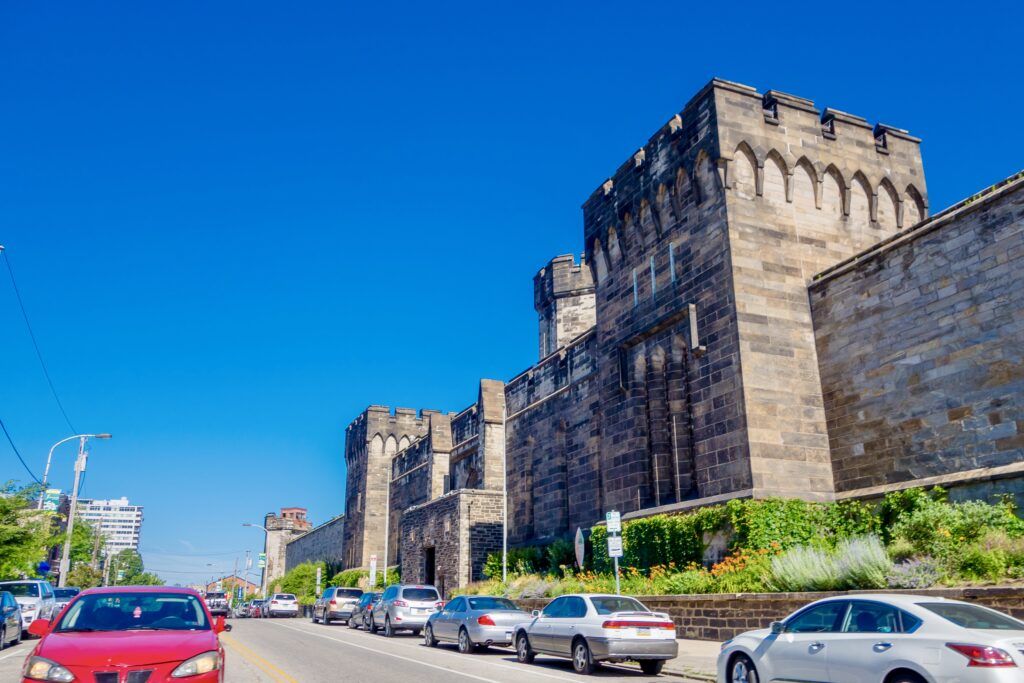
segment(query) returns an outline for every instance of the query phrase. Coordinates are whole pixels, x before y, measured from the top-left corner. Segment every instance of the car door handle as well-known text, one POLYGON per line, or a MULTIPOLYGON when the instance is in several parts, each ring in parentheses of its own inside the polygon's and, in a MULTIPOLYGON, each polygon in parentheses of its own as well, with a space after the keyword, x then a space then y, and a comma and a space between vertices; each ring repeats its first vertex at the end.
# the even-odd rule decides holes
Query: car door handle
POLYGON ((816 651, 824 648, 825 644, 819 641, 816 641, 809 644, 809 648, 816 651))
POLYGON ((878 642, 873 645, 873 649, 877 652, 884 652, 892 647, 892 643, 888 642, 878 642))

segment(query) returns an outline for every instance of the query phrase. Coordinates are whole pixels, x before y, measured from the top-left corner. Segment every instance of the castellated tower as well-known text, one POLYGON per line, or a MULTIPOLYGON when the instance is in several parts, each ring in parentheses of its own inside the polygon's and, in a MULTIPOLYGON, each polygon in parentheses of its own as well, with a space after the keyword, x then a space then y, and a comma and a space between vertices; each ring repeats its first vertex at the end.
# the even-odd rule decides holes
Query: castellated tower
POLYGON ((716 79, 707 85, 583 204, 586 253, 596 284, 597 351, 599 355, 602 492, 605 508, 625 511, 742 496, 783 496, 825 500, 833 495, 831 459, 807 288, 815 275, 927 216, 927 196, 918 140, 905 131, 830 109, 820 110, 810 101, 772 90, 762 94, 750 87, 716 79))
MULTIPOLYGON (((345 457, 347 468, 346 493, 346 518, 344 530, 344 565, 349 568, 369 566, 371 555, 378 555, 378 566, 384 571, 385 517, 391 474, 391 463, 394 455, 428 432, 431 415, 438 411, 423 410, 418 415, 415 409, 397 408, 393 412, 386 406, 373 405, 360 414, 346 429, 345 457)), ((389 555, 395 556, 396 548, 389 549, 389 555)))
POLYGON ((543 359, 595 325, 595 301, 593 275, 584 261, 577 265, 574 256, 570 254, 555 257, 534 276, 535 308, 539 316, 539 358, 543 359))

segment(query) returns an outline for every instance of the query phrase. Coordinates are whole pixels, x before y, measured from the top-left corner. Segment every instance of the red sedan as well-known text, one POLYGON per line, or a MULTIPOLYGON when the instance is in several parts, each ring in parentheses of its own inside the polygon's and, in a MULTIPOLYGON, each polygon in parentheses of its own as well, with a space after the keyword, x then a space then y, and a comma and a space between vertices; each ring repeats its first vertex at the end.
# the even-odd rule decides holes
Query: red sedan
POLYGON ((149 586, 109 587, 86 590, 74 598, 53 621, 35 620, 28 630, 41 638, 27 659, 23 671, 23 683, 49 682, 70 683, 223 683, 224 653, 217 634, 231 627, 225 626, 223 617, 213 620, 202 598, 192 589, 149 586))

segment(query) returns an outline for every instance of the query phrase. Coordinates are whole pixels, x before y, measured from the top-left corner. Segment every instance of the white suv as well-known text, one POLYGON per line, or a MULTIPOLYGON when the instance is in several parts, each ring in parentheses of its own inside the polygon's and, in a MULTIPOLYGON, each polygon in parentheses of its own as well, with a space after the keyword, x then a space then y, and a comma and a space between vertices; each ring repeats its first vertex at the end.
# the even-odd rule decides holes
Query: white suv
POLYGON ((266 604, 267 617, 297 617, 299 614, 299 605, 295 595, 288 593, 274 593, 266 604))
POLYGON ((56 603, 52 586, 48 581, 40 580, 18 580, 0 582, 0 591, 10 592, 20 606, 23 628, 27 629, 34 620, 41 619, 52 619, 55 615, 54 611, 56 603))

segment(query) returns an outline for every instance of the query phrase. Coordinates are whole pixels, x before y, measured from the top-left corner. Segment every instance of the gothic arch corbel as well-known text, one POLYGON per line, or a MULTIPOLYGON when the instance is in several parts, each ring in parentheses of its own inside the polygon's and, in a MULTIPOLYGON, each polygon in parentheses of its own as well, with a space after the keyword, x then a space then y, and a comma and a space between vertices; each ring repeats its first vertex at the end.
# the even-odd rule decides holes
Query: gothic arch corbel
POLYGON ((716 161, 716 169, 718 172, 720 182, 723 188, 730 189, 732 188, 731 182, 731 178, 728 173, 728 165, 730 160, 724 157, 719 157, 716 161))

